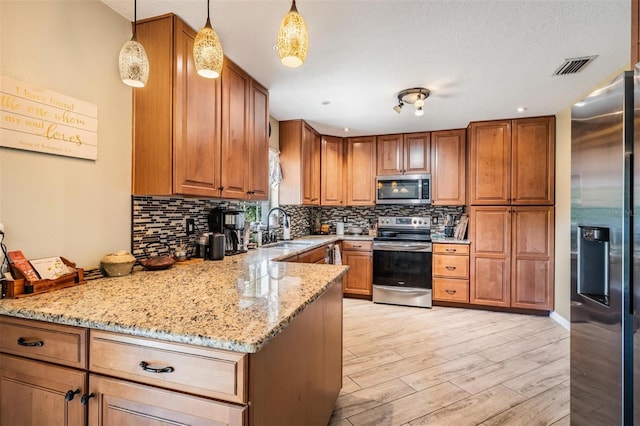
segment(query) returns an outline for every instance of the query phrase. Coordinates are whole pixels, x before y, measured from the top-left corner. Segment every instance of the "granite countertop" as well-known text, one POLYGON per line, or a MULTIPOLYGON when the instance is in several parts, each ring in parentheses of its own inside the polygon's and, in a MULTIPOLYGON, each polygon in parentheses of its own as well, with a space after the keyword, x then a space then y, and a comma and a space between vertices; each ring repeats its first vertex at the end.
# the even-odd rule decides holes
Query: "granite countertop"
POLYGON ((465 244, 469 245, 471 241, 467 239, 459 240, 452 237, 446 237, 439 235, 432 235, 432 242, 435 243, 456 244, 465 244))
POLYGON ((293 248, 262 247, 244 254, 227 257, 220 261, 206 261, 184 265, 178 264, 169 269, 161 271, 135 271, 128 276, 96 279, 83 285, 25 298, 0 300, 0 314, 18 317, 116 332, 139 336, 247 353, 257 352, 290 323, 308 305, 319 297, 348 270, 348 266, 289 263, 276 261, 340 239, 335 236, 315 236, 306 238, 311 244, 293 248))

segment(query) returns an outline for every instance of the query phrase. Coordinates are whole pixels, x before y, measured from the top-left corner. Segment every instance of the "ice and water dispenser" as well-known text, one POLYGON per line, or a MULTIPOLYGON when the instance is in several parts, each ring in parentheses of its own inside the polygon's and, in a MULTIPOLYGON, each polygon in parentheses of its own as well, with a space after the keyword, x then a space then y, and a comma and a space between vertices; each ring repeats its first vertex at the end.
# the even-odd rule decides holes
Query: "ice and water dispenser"
POLYGON ((577 292, 583 296, 591 299, 608 306, 609 304, 609 258, 610 232, 609 228, 588 226, 578 226, 578 248, 577 252, 578 256, 577 287, 577 292))

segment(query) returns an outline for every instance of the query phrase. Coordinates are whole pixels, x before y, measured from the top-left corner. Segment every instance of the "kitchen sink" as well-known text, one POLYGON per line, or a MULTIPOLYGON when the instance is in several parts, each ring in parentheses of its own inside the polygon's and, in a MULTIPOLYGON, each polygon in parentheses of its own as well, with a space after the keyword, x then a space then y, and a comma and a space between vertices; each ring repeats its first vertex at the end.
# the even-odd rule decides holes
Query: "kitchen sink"
POLYGON ((266 248, 301 248, 315 244, 315 242, 309 241, 281 241, 263 246, 266 248))

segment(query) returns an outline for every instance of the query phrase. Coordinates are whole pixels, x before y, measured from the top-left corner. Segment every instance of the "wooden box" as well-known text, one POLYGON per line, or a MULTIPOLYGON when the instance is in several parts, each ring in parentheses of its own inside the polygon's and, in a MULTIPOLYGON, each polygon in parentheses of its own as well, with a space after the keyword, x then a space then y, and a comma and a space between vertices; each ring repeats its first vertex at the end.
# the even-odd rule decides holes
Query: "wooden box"
POLYGON ((3 292, 5 298, 21 298, 56 290, 63 288, 84 284, 87 282, 84 279, 84 272, 82 268, 76 268, 76 264, 62 257, 61 258, 66 266, 74 271, 53 280, 45 279, 41 280, 31 281, 26 280, 20 271, 15 268, 12 269, 14 280, 6 280, 6 288, 3 292))

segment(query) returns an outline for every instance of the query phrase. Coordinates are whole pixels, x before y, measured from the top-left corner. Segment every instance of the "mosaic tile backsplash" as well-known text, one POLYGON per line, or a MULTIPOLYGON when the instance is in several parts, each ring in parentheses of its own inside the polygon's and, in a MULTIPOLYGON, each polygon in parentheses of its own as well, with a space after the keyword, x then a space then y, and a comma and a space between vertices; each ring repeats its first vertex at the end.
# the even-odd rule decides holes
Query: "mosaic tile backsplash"
MULTIPOLYGON (((148 255, 168 254, 180 244, 186 244, 193 254, 197 233, 208 231, 207 215, 211 208, 219 206, 232 206, 237 209, 240 204, 224 201, 208 199, 138 196, 133 196, 132 201, 132 236, 131 251, 134 256, 142 258, 148 255), (185 218, 193 218, 196 225, 196 234, 187 237, 185 218)), ((310 234, 317 216, 321 223, 330 224, 330 233, 335 233, 335 224, 346 217, 345 229, 352 227, 361 227, 366 233, 369 226, 375 222, 379 216, 429 216, 438 218, 438 224, 432 224, 432 234, 442 234, 444 230, 444 215, 449 214, 457 221, 465 208, 461 206, 405 206, 399 205, 360 207, 313 207, 285 205, 281 206, 291 217, 291 236, 294 238, 310 234)))

